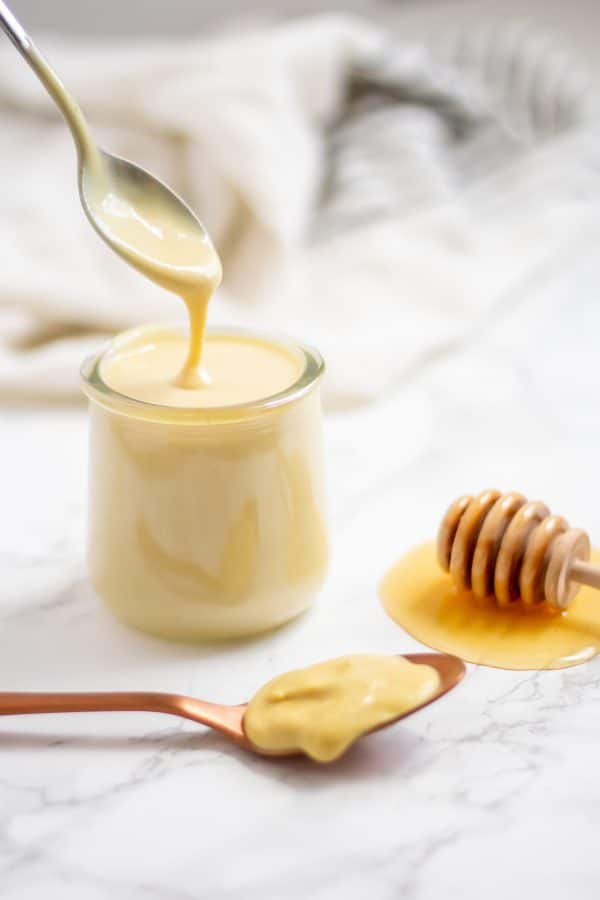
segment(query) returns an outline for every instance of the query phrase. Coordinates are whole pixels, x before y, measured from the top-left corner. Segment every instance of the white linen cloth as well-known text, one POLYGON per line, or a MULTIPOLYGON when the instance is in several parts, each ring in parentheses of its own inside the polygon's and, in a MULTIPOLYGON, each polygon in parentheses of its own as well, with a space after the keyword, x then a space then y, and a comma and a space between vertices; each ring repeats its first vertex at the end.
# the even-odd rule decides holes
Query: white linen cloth
MULTIPOLYGON (((293 334, 320 347, 329 365, 327 400, 338 408, 373 398, 400 381, 422 361, 471 333, 486 312, 512 290, 525 294, 527 277, 567 246, 574 232, 592 222, 600 185, 592 126, 593 106, 585 78, 562 50, 526 27, 451 35, 434 47, 416 45, 350 17, 322 16, 243 34, 159 45, 89 46, 40 41, 49 58, 79 100, 101 145, 156 172, 188 200, 212 233, 224 261, 225 281, 209 309, 211 323, 233 322, 293 334)), ((69 133, 30 71, 7 42, 0 49, 0 395, 75 396, 81 359, 109 333, 134 324, 184 315, 178 301, 153 286, 111 253, 91 230, 78 205, 73 150, 69 133)))

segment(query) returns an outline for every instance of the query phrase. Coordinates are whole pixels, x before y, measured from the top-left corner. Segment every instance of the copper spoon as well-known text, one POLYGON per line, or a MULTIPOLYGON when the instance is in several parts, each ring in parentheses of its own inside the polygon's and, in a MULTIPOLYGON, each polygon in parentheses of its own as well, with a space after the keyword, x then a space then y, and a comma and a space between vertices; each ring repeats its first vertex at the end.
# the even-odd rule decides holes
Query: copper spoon
MULTIPOLYGON (((244 749, 266 756, 297 756, 301 751, 294 749, 276 752, 263 750, 249 741, 244 730, 244 716, 249 704, 232 706, 212 703, 181 695, 150 692, 50 693, 16 692, 0 692, 0 716, 30 714, 112 711, 142 711, 163 713, 189 719, 219 731, 244 749)), ((456 686, 462 679, 465 673, 465 664, 459 659, 449 655, 433 653, 404 654, 409 663, 428 665, 436 669, 440 677, 439 691, 425 702, 372 730, 376 731, 388 726, 433 702, 456 686)))

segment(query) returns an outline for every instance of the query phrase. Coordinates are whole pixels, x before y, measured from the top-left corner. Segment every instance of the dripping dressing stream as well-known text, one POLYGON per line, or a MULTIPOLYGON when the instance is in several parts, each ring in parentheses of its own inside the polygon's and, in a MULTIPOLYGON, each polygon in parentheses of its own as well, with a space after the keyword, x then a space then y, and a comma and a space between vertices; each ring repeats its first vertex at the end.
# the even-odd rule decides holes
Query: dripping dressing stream
POLYGON ((75 142, 78 160, 78 181, 81 203, 88 219, 98 234, 118 255, 148 278, 181 298, 189 312, 190 340, 187 358, 176 380, 179 387, 200 388, 211 381, 202 368, 202 351, 208 302, 221 281, 222 269, 218 255, 204 227, 187 205, 161 181, 137 165, 100 149, 92 137, 82 111, 6 4, 0 0, 0 26, 36 75, 63 115, 75 142))

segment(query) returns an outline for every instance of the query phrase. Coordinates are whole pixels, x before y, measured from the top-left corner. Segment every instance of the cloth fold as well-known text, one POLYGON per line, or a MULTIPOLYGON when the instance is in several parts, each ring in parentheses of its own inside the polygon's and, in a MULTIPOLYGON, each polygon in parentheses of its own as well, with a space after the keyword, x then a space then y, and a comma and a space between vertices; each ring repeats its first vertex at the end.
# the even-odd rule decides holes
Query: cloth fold
MULTIPOLYGON (((592 223, 600 179, 593 122, 595 101, 585 76, 564 50, 529 28, 514 25, 454 34, 433 45, 409 43, 356 18, 320 16, 243 34, 166 44, 101 47, 41 41, 62 78, 79 100, 101 145, 154 171, 183 195, 206 223, 224 260, 225 281, 210 307, 209 322, 242 324, 286 332, 320 346, 330 366, 326 397, 332 407, 364 402, 386 391, 422 362, 467 334, 486 311, 565 247, 576 232, 592 223)), ((0 47, 0 160, 0 395, 74 396, 80 360, 108 334, 133 324, 183 315, 181 304, 130 270, 97 239, 79 209, 70 135, 34 78, 9 45, 0 47)))

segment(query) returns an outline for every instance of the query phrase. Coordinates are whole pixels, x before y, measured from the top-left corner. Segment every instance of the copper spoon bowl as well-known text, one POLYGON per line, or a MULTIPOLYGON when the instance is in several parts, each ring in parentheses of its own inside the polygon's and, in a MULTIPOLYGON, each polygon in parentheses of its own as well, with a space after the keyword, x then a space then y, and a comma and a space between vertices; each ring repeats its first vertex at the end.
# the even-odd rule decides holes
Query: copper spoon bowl
MULTIPOLYGON (((264 756, 297 756, 301 751, 294 749, 276 752, 263 750, 249 741, 244 730, 244 717, 248 703, 233 706, 212 703, 182 695, 151 692, 38 693, 28 692, 0 692, 0 716, 32 714, 122 711, 140 711, 164 713, 195 721, 218 731, 245 749, 264 756)), ((456 686, 466 673, 463 661, 453 656, 434 653, 414 654, 405 654, 404 658, 413 663, 428 665, 436 669, 440 677, 439 690, 433 697, 372 731, 387 727, 433 702, 456 686)))

